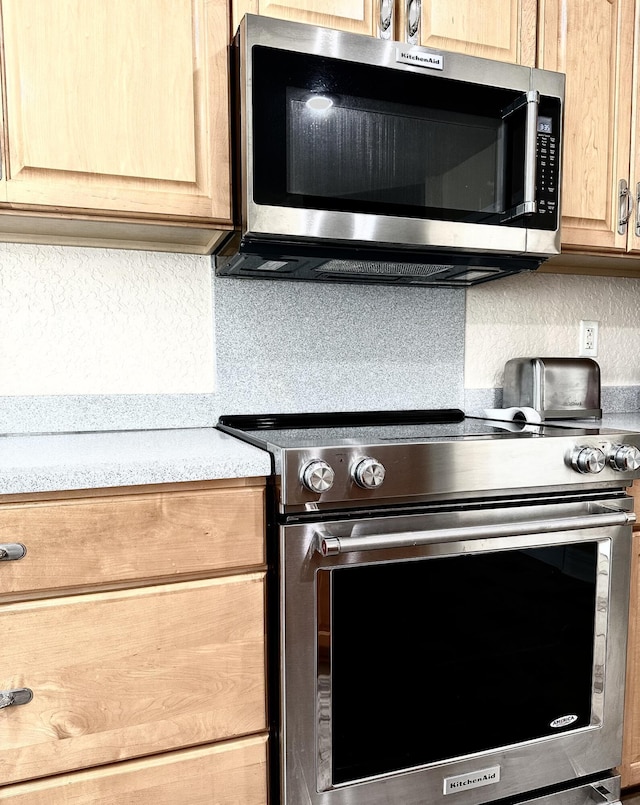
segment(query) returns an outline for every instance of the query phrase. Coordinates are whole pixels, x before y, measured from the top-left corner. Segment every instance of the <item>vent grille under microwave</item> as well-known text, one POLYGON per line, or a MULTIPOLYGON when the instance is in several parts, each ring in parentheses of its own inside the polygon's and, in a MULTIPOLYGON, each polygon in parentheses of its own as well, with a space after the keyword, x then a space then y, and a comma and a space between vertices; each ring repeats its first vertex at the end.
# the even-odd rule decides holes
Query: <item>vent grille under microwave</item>
POLYGON ((466 287, 507 275, 537 269, 542 259, 526 259, 505 260, 491 266, 491 259, 471 255, 467 258, 449 254, 443 255, 444 260, 438 263, 340 259, 304 256, 257 254, 233 252, 227 255, 219 254, 214 257, 216 273, 220 275, 269 279, 280 279, 404 285, 416 285, 466 287))
POLYGON ((436 274, 456 269, 455 265, 447 264, 418 264, 391 262, 385 263, 370 261, 330 260, 313 270, 317 271, 353 274, 367 274, 396 275, 400 276, 413 275, 423 276, 436 274))

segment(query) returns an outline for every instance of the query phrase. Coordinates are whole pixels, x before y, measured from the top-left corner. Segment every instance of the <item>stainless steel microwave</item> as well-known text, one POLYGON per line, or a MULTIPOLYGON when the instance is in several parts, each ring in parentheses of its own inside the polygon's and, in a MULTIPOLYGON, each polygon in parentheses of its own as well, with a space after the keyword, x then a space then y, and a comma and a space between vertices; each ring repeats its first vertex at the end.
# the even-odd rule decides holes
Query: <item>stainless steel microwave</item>
POLYGON ((532 269, 560 251, 560 196, 564 78, 563 74, 254 15, 245 15, 231 48, 234 116, 236 230, 223 242, 214 258, 218 275, 400 284, 465 286, 532 269))

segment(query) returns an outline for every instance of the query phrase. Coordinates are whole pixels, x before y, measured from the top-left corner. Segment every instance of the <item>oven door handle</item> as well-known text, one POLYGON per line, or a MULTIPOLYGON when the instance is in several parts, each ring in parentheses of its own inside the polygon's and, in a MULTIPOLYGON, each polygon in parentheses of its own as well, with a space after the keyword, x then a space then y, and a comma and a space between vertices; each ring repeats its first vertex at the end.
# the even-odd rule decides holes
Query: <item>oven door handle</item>
POLYGON ((336 536, 315 530, 315 543, 317 552, 325 556, 356 552, 421 546, 438 543, 500 537, 505 537, 602 527, 627 525, 636 521, 636 515, 632 512, 601 507, 603 512, 574 517, 553 518, 542 520, 440 529, 425 531, 398 532, 390 534, 377 534, 342 536, 336 536))

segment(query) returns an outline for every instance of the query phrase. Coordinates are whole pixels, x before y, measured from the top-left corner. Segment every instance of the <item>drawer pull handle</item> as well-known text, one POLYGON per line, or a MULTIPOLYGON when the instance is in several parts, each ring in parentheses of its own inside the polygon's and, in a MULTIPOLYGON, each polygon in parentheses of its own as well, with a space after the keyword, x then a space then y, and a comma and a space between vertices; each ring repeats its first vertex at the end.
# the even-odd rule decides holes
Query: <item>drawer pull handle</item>
POLYGON ((29 703, 33 697, 33 691, 28 688, 18 688, 16 689, 0 691, 0 709, 16 705, 21 705, 29 703))
POLYGON ((17 560, 23 558, 27 551, 26 546, 20 543, 0 543, 0 561, 6 561, 17 560))

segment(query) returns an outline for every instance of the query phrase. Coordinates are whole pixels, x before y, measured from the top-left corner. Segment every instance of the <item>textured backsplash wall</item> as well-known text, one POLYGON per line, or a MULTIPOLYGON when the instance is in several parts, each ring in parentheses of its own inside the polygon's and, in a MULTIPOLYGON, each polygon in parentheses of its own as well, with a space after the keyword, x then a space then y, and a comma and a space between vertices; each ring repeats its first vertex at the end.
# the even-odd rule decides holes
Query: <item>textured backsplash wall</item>
POLYGON ((190 255, 28 245, 0 244, 0 393, 4 395, 46 395, 204 393, 213 393, 215 369, 213 335, 211 280, 206 259, 190 255))
POLYGON ((599 339, 597 361, 600 365, 602 386, 631 386, 640 384, 640 279, 597 277, 538 273, 531 275, 519 275, 472 288, 467 292, 466 315, 465 386, 470 389, 502 387, 504 363, 512 357, 573 357, 579 354, 579 325, 581 319, 599 321, 599 339))
POLYGON ((493 405, 495 388, 501 388, 504 361, 517 356, 577 356, 580 318, 600 321, 598 360, 604 386, 638 388, 640 379, 640 280, 541 274, 511 277, 471 289, 419 289, 212 278, 210 258, 149 252, 0 244, 0 432, 24 432, 208 426, 224 413, 440 407, 480 408, 493 405))
POLYGON ((463 289, 431 289, 318 284, 212 278, 211 258, 113 250, 7 245, 0 247, 0 432, 18 432, 199 426, 214 424, 221 413, 374 409, 383 408, 459 407, 463 404, 464 314, 465 295, 463 289))

